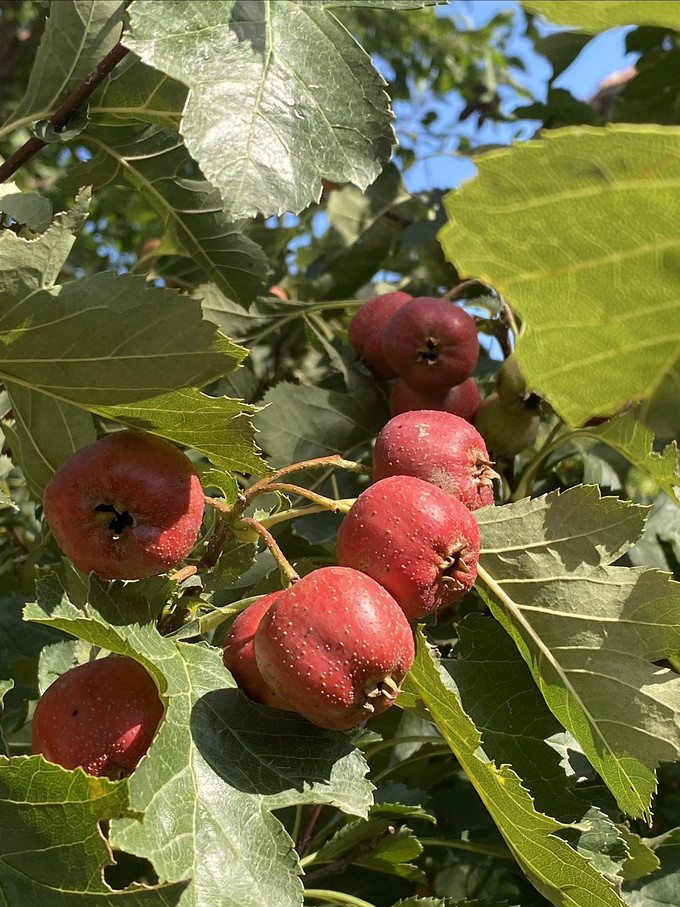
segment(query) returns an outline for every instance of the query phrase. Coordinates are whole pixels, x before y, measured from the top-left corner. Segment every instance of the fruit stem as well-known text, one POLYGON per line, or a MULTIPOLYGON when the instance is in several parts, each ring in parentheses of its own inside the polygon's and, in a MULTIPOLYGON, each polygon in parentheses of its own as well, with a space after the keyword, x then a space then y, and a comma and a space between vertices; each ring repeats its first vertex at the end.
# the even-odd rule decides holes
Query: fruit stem
POLYGON ((242 517, 242 522, 251 528, 262 537, 278 565, 280 569, 285 585, 288 586, 292 585, 300 579, 300 576, 287 559, 276 541, 266 527, 256 520, 250 517, 242 517))
POLYGON ((296 842, 295 847, 299 857, 303 857, 310 844, 325 804, 315 804, 312 808, 305 824, 296 842))
POLYGON ((582 430, 578 429, 569 431, 562 435, 554 436, 561 428, 563 423, 558 423, 552 431, 544 444, 524 470, 514 491, 509 498, 509 502, 515 502, 531 494, 536 476, 544 460, 556 449, 564 443, 583 434, 582 430))
POLYGON ((362 899, 346 893, 337 891, 321 889, 304 889, 303 893, 304 899, 311 898, 326 901, 347 907, 374 907, 376 906, 362 899))
POLYGON ((275 321, 250 339, 249 344, 251 347, 260 343, 269 335, 276 332, 280 332, 285 325, 290 323, 301 317, 305 317, 311 312, 317 312, 337 309, 345 311, 359 307, 363 304, 364 300, 352 299, 347 300, 343 300, 319 303, 302 307, 291 314, 275 321))
MULTIPOLYGON (((324 509, 337 513, 343 512, 344 513, 348 512, 354 502, 354 499, 345 499, 337 500, 317 493, 293 484, 287 483, 275 482, 258 490, 257 494, 267 493, 273 491, 280 491, 287 492, 307 498, 324 509)), ((249 493, 251 489, 245 494, 248 495, 248 504, 252 503, 254 495, 250 496, 249 493)))
POLYGON ((442 298, 449 301, 453 301, 465 295, 465 291, 472 287, 477 286, 488 287, 479 278, 471 278, 469 279, 465 279, 445 293, 442 298))
POLYGON ((262 492, 265 487, 277 482, 281 478, 297 471, 314 468, 341 468, 353 472, 370 476, 373 472, 370 468, 351 460, 347 460, 337 454, 324 457, 314 458, 289 465, 278 470, 269 476, 264 477, 253 484, 243 493, 248 501, 262 492))
POLYGON ((188 565, 169 574, 169 580, 179 583, 197 573, 197 567, 194 565, 188 565))
MULTIPOLYGON (((321 512, 329 512, 329 507, 325 504, 311 504, 313 505, 295 508, 265 517, 260 520, 261 524, 268 528, 282 522, 295 519, 299 517, 321 512)), ((338 507, 330 508, 335 512, 347 512, 344 505, 353 503, 354 499, 346 499, 334 502, 334 503, 343 505, 343 508, 338 507)))

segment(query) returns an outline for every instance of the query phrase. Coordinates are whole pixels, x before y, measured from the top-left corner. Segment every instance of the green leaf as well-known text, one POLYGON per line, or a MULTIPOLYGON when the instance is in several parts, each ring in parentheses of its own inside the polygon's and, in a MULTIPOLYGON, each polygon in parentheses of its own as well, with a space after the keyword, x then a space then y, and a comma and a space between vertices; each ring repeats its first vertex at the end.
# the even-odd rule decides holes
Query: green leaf
POLYGON ((479 511, 482 546, 478 590, 517 645, 553 713, 574 736, 623 809, 632 816, 647 816, 656 785, 655 770, 660 761, 675 760, 680 754, 680 679, 674 672, 651 664, 677 651, 680 645, 680 586, 658 571, 607 566, 634 542, 642 529, 645 510, 612 498, 600 499, 597 487, 576 487, 566 492, 479 511))
POLYGON ((102 272, 55 288, 24 296, 0 310, 0 347, 2 351, 1 375, 62 400, 89 407, 131 403, 186 386, 201 386, 235 367, 245 351, 217 333, 211 323, 202 320, 200 307, 196 302, 164 288, 149 287, 144 278, 102 272))
POLYGON ((138 659, 156 680, 166 705, 166 714, 150 750, 129 779, 131 807, 144 812, 143 824, 122 818, 111 823, 111 845, 152 860, 161 880, 193 879, 182 903, 199 907, 298 907, 300 900, 299 866, 292 841, 270 810, 303 803, 329 803, 355 815, 367 815, 371 786, 365 779, 366 764, 344 735, 322 731, 293 713, 272 710, 249 702, 236 688, 222 661, 221 651, 202 643, 190 644, 161 637, 153 624, 133 623, 134 582, 126 598, 120 599, 120 585, 91 580, 87 612, 74 607, 52 575, 38 583, 38 602, 26 605, 25 618, 56 626, 90 642, 138 659))
POLYGON ((68 184, 74 186, 91 184, 98 188, 114 182, 127 182, 147 200, 162 221, 179 251, 192 258, 202 271, 206 280, 212 280, 228 298, 243 304, 251 302, 263 288, 267 270, 266 256, 256 244, 242 233, 242 225, 231 223, 225 215, 219 193, 199 175, 193 178, 187 175, 188 168, 193 164, 180 137, 173 131, 153 125, 141 129, 95 127, 89 130, 83 141, 96 155, 92 160, 74 169, 69 175, 68 184))
POLYGON ((75 89, 116 44, 121 35, 125 5, 124 0, 71 0, 67 2, 52 3, 40 46, 32 67, 30 80, 25 95, 4 126, 2 132, 10 125, 14 128, 51 115, 71 91, 75 89))
POLYGON ((450 221, 439 234, 445 251, 463 274, 479 277, 501 292, 527 323, 517 342, 517 354, 530 386, 541 389, 568 424, 579 425, 595 412, 614 413, 628 400, 650 396, 678 359, 676 338, 680 331, 680 273, 675 265, 680 236, 673 213, 680 204, 680 130, 673 127, 641 126, 611 126, 603 129, 589 128, 557 130, 545 134, 540 142, 530 142, 477 157, 479 176, 445 198, 450 221))
POLYGON ((364 189, 376 178, 390 154, 393 137, 388 99, 382 80, 367 55, 332 15, 316 4, 262 0, 223 0, 207 3, 196 0, 165 0, 162 17, 152 0, 137 0, 129 7, 131 30, 124 42, 146 62, 188 85, 190 90, 181 128, 188 149, 209 181, 218 188, 232 217, 298 212, 321 196, 323 178, 339 182, 352 182, 364 189))
POLYGON ((356 393, 345 394, 316 387, 281 383, 267 392, 262 402, 265 406, 254 418, 260 445, 270 456, 271 465, 277 467, 314 457, 335 454, 348 457, 372 439, 389 418, 385 400, 372 382, 367 381, 356 393))
POLYGON ((521 0, 521 5, 530 11, 544 16, 552 22, 580 27, 585 32, 596 33, 619 25, 657 25, 680 29, 680 11, 675 4, 664 0, 599 0, 595 3, 589 3, 582 0, 521 0))
POLYGON ((11 690, 13 686, 13 680, 0 680, 0 756, 8 756, 8 748, 4 737, 1 723, 3 717, 4 707, 3 702, 5 694, 11 690))
POLYGON ((19 595, 1 597, 0 602, 0 678, 13 682, 13 688, 5 693, 4 710, 2 722, 5 729, 10 732, 22 726, 26 718, 28 700, 37 700, 39 692, 37 680, 39 659, 42 649, 64 638, 63 633, 51 627, 36 627, 28 634, 26 625, 22 618, 22 611, 26 600, 19 595))
POLYGON ((110 907, 120 904, 144 907, 167 907, 178 904, 188 882, 144 888, 134 886, 123 891, 114 891, 104 882, 102 870, 113 861, 111 852, 99 826, 100 822, 130 815, 129 821, 138 824, 141 817, 130 807, 127 781, 114 783, 107 779, 86 775, 82 770, 68 771, 44 760, 42 755, 9 759, 0 757, 0 826, 4 829, 0 844, 0 885, 4 903, 10 907, 39 904, 49 907, 75 907, 94 904, 110 907))
POLYGON ((4 384, 13 409, 14 425, 4 424, 3 429, 9 441, 14 461, 20 465, 26 482, 34 497, 40 501, 45 486, 58 466, 74 451, 96 440, 96 433, 92 417, 89 412, 5 379, 4 384))
POLYGON ((141 122, 150 123, 178 130, 188 91, 185 86, 151 67, 147 66, 135 56, 130 54, 119 63, 91 99, 89 109, 92 129, 103 126, 137 125, 141 122))
POLYGON ((0 211, 12 218, 16 223, 27 226, 35 232, 43 232, 48 228, 52 220, 52 206, 50 200, 34 192, 3 192, 4 186, 0 186, 0 211))
POLYGON ((680 505, 680 497, 677 490, 680 485, 680 476, 677 472, 678 460, 678 449, 675 441, 669 443, 661 453, 657 453, 653 450, 654 434, 640 422, 631 411, 606 421, 598 426, 581 429, 578 433, 597 438, 620 453, 643 473, 655 482, 676 504, 680 505))
POLYGON ((241 401, 225 397, 211 397, 189 387, 132 403, 105 406, 89 406, 92 410, 132 427, 156 433, 205 453, 214 465, 230 470, 261 475, 267 471, 266 465, 257 454, 254 439, 254 430, 248 415, 255 410, 241 401))
POLYGON ((515 773, 506 765, 499 767, 487 759, 480 747, 482 736, 462 708, 453 682, 447 673, 435 663, 423 636, 419 634, 416 660, 406 682, 406 687, 419 695, 478 793, 527 877, 543 896, 559 907, 583 907, 585 902, 602 907, 622 907, 623 903, 609 882, 594 869, 591 864, 555 834, 563 827, 557 821, 536 811, 530 796, 515 773))
POLYGON ((678 902, 678 877, 680 873, 680 829, 676 828, 668 833, 659 841, 655 842, 655 853, 661 864, 659 868, 649 876, 638 880, 632 884, 624 884, 624 892, 626 903, 631 907, 662 907, 674 905, 678 902))
POLYGON ((37 289, 54 285, 75 240, 75 234, 87 218, 91 192, 87 189, 80 192, 74 205, 69 211, 57 214, 48 230, 34 239, 27 240, 8 230, 0 231, 0 312, 8 300, 13 300, 23 292, 30 293, 37 289))

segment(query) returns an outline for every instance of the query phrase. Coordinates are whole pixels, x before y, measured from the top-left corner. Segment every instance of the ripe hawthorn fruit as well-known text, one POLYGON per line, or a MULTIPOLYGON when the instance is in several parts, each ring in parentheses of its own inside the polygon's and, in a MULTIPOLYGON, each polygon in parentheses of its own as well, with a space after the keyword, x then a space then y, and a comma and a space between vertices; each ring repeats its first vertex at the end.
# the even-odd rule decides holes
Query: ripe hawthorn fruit
POLYGON ((437 410, 451 413, 471 422, 477 409, 482 401, 477 385, 473 379, 469 378, 460 384, 450 388, 443 392, 432 394, 421 393, 411 388, 402 378, 398 378, 392 388, 389 402, 391 415, 395 416, 408 411, 425 410, 437 410))
POLYGON ((349 342, 356 352, 359 359, 369 364, 377 375, 382 378, 395 378, 397 374, 384 357, 381 345, 381 338, 384 327, 395 312, 403 305, 412 299, 411 295, 400 291, 395 291, 372 297, 357 310, 348 326, 348 336, 349 342))
POLYGON ((388 321, 382 333, 382 351, 388 363, 410 387, 422 393, 432 394, 444 391, 463 382, 472 374, 478 359, 479 343, 475 321, 466 311, 443 299, 417 296, 400 307, 388 321))
POLYGON ((396 475, 415 476, 443 489, 456 497, 471 511, 494 502, 493 481, 500 476, 494 471, 482 436, 469 422, 448 412, 425 410, 406 412, 391 419, 378 434, 373 455, 373 478, 379 480, 396 475))
POLYGON ((257 665, 254 648, 254 636, 261 619, 275 600, 282 594, 283 589, 263 596, 249 606, 237 616, 230 628, 223 645, 223 662, 231 673, 239 686, 252 701, 279 708, 291 708, 280 695, 266 684, 257 665))
POLYGON ((296 711, 318 726, 331 729, 348 729, 391 706, 414 659, 414 641, 410 626, 398 605, 385 589, 365 574, 344 566, 318 568, 283 592, 263 615, 255 635, 255 653, 260 672, 269 686, 277 690, 296 711))
POLYGON ((89 775, 104 776, 115 780, 130 774, 151 745, 164 710, 156 685, 144 667, 129 656, 111 655, 73 668, 64 673, 43 693, 36 707, 32 724, 32 751, 69 770, 81 765, 89 775))
POLYGON ((204 497, 200 481, 191 461, 169 442, 152 435, 135 431, 121 431, 106 436, 76 451, 56 471, 46 486, 43 502, 46 520, 58 544, 80 570, 87 572, 93 571, 105 579, 134 579, 164 573, 188 554, 196 540, 202 520, 204 497))
POLYGON ((385 587, 398 603, 409 620, 418 619, 447 606, 461 598, 476 581, 480 542, 479 528, 473 515, 463 503, 441 488, 413 476, 399 475, 382 479, 361 493, 341 523, 337 538, 337 558, 339 563, 364 572, 385 587))

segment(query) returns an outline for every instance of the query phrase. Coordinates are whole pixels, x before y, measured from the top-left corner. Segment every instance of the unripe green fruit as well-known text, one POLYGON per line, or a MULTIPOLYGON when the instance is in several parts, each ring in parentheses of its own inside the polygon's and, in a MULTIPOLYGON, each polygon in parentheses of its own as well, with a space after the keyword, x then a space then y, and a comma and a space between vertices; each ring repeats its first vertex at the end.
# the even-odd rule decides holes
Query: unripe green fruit
POLYGON ((484 439, 491 455, 511 457, 534 444, 540 424, 540 417, 534 405, 528 408, 519 400, 508 406, 502 401, 497 393, 493 393, 483 400, 475 415, 474 424, 484 439))
POLYGON ((512 354, 502 362, 496 374, 496 391, 502 403, 508 406, 521 402, 527 391, 526 381, 515 355, 512 354))

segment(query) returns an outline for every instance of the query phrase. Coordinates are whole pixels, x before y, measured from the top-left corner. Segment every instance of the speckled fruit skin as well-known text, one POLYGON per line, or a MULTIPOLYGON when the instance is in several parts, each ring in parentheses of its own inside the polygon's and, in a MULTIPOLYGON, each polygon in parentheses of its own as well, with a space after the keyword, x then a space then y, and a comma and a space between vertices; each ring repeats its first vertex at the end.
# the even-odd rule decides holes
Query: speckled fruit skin
POLYGON ((130 657, 113 655, 80 665, 62 674, 44 693, 38 702, 32 722, 32 751, 70 770, 81 765, 88 774, 118 779, 131 773, 150 746, 165 710, 155 683, 142 665, 130 657))
POLYGON ((484 440, 478 431, 465 419, 447 412, 428 410, 404 412, 390 420, 377 435, 373 458, 373 478, 379 480, 396 475, 415 476, 443 489, 456 497, 471 511, 494 502, 493 480, 499 476, 492 468, 484 440))
POLYGON ((277 598, 262 618, 255 636, 255 649, 258 666, 267 683, 280 692, 296 711, 318 726, 331 729, 348 729, 391 706, 414 659, 414 642, 411 628, 398 605, 386 590, 368 576, 346 567, 325 567, 308 574, 277 598))
POLYGON ((257 665, 254 648, 254 636, 261 619, 275 600, 282 594, 283 589, 263 596, 249 606, 234 620, 226 637, 223 648, 223 662, 233 676, 239 686, 252 701, 283 709, 291 708, 280 695, 266 684, 257 665))
POLYGON ((366 573, 386 588, 398 603, 409 620, 419 619, 456 601, 469 591, 476 579, 480 540, 478 525, 472 513, 449 493, 419 478, 400 475, 382 479, 362 492, 344 518, 337 536, 337 561, 366 573))
POLYGON ((402 378, 398 378, 395 382, 390 393, 390 412, 393 417, 405 412, 421 410, 434 410, 448 412, 472 422, 475 413, 481 402, 481 397, 477 385, 473 379, 469 378, 460 384, 450 388, 446 391, 430 394, 421 393, 411 388, 402 378))
POLYGON ((46 520, 61 548, 79 569, 85 572, 93 571, 106 579, 134 579, 164 573, 187 555, 196 541, 202 520, 204 497, 200 481, 190 460, 169 442, 149 434, 133 431, 122 431, 108 435, 77 451, 60 466, 46 486, 43 502, 46 520))
POLYGON ((413 390, 430 394, 444 391, 463 382, 472 374, 479 356, 479 343, 475 321, 466 311, 443 299, 427 297, 416 297, 399 308, 387 323, 382 333, 382 351, 388 363, 413 390))
POLYGON ((382 351, 381 340, 383 329, 394 313, 403 305, 412 299, 412 295, 399 291, 377 295, 366 302, 357 310, 349 325, 348 338, 358 357, 370 365, 378 376, 386 379, 397 377, 396 373, 386 360, 382 351))

